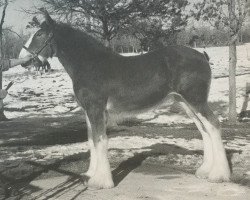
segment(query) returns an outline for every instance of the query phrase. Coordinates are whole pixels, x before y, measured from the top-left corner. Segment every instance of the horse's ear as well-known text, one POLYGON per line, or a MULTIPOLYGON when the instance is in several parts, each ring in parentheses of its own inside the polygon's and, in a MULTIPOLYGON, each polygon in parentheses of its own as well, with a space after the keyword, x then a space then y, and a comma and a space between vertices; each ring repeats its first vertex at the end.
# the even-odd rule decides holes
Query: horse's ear
POLYGON ((54 27, 54 23, 56 23, 54 21, 50 16, 48 12, 45 8, 40 8, 39 10, 42 12, 44 19, 46 23, 49 27, 54 27))

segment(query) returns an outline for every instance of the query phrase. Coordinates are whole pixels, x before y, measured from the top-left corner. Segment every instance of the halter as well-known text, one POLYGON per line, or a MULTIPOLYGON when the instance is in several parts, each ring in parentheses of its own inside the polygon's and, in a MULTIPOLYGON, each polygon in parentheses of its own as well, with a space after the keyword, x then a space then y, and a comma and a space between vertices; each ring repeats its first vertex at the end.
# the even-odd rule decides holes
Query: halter
POLYGON ((50 33, 48 38, 43 45, 34 52, 32 52, 24 45, 23 44, 23 48, 34 56, 34 59, 38 59, 40 61, 39 57, 38 57, 41 51, 48 45, 52 46, 51 45, 51 41, 54 36, 54 34, 52 33, 50 33))

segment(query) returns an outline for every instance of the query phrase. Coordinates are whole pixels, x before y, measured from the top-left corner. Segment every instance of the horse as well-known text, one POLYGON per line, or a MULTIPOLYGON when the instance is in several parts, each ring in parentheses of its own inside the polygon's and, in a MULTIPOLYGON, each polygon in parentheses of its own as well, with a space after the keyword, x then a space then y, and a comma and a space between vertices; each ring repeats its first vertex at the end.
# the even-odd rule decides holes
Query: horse
MULTIPOLYGON (((24 64, 21 64, 21 66, 25 68, 31 65, 32 65, 36 68, 35 69, 37 72, 41 70, 41 69, 45 71, 46 72, 47 72, 52 69, 51 68, 50 64, 47 59, 44 58, 38 55, 38 58, 35 59, 28 62, 24 64)), ((22 58, 28 55, 29 54, 31 54, 27 51, 27 46, 28 48, 30 44, 34 35, 33 33, 26 42, 24 46, 21 50, 19 54, 19 58, 22 58), (25 46, 26 48, 24 48, 25 46)))
POLYGON ((84 111, 86 119, 89 148, 90 148, 90 162, 88 170, 85 174, 88 178, 87 182, 88 186, 100 189, 114 187, 114 183, 108 158, 108 138, 106 132, 108 118, 124 117, 141 113, 160 105, 170 99, 177 101, 186 112, 189 117, 192 118, 202 136, 204 149, 203 162, 196 172, 197 178, 207 178, 209 181, 216 182, 230 181, 230 170, 221 136, 220 124, 217 118, 208 106, 208 97, 211 79, 211 71, 209 62, 203 54, 193 49, 183 46, 166 46, 162 48, 142 55, 127 57, 122 56, 106 47, 91 36, 84 32, 73 28, 69 25, 57 22, 52 19, 45 9, 43 13, 44 20, 39 29, 34 35, 28 49, 33 52, 42 47, 39 56, 45 59, 51 57, 55 53, 72 80, 73 88, 77 101, 84 111))

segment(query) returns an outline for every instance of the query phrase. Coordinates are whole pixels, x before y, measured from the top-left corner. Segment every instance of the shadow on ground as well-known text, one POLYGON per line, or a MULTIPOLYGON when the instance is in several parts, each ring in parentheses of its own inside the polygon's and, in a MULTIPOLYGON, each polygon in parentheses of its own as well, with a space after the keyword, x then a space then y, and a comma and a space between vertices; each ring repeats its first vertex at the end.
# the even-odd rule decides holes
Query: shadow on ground
MULTIPOLYGON (((156 144, 151 146, 144 148, 146 150, 150 149, 150 151, 146 151, 139 153, 134 154, 134 156, 129 158, 126 160, 120 163, 112 172, 115 185, 118 185, 131 171, 135 170, 135 172, 147 174, 157 174, 157 170, 154 164, 143 164, 143 161, 150 157, 154 157, 155 158, 160 156, 163 155, 173 154, 174 155, 192 155, 196 154, 201 155, 203 151, 194 151, 183 148, 176 145, 168 144, 156 144), (153 170, 149 170, 148 172, 149 165, 155 169, 153 170)), ((188 173, 192 173, 195 169, 191 169, 181 170, 177 168, 179 167, 175 167, 175 171, 183 172, 188 173)), ((171 170, 166 170, 166 173, 171 173, 171 170)))
POLYGON ((0 129, 1 133, 0 138, 1 142, 0 146, 16 146, 45 145, 66 144, 84 141, 87 139, 87 135, 85 125, 79 118, 59 118, 55 119, 45 118, 40 119, 30 119, 13 121, 2 123, 0 125, 0 129), (14 126, 15 128, 10 129, 14 126))
MULTIPOLYGON (((88 163, 89 153, 80 153, 80 154, 69 156, 61 160, 58 160, 52 163, 47 164, 36 162, 31 161, 19 164, 15 170, 22 171, 21 167, 27 169, 29 169, 29 173, 15 175, 14 171, 10 170, 9 174, 5 172, 0 174, 0 179, 3 185, 3 192, 6 198, 13 196, 17 196, 20 197, 24 196, 28 196, 35 192, 39 192, 39 188, 30 185, 30 182, 38 177, 44 173, 51 173, 51 171, 55 172, 61 175, 66 175, 72 178, 70 178, 67 183, 68 185, 67 187, 63 184, 51 189, 49 197, 51 198, 56 195, 78 184, 83 184, 88 178, 80 175, 83 171, 83 167, 78 169, 82 171, 77 171, 73 172, 69 169, 63 169, 63 165, 64 166, 69 163, 76 162, 80 163, 83 162, 88 163)), ((174 145, 162 144, 158 144, 147 147, 147 151, 135 154, 131 157, 126 160, 124 160, 119 164, 115 168, 112 173, 114 181, 116 186, 132 171, 134 170, 139 173, 151 173, 147 171, 148 165, 143 163, 147 158, 152 157, 157 157, 161 155, 165 155, 169 153, 174 154, 190 155, 197 154, 202 154, 202 151, 191 151, 187 149, 174 145)), ((171 170, 166 170, 166 177, 168 173, 171 174, 171 170)), ((182 171, 184 172, 191 173, 187 169, 182 171)), ((153 170, 153 173, 157 173, 157 170, 153 170)), ((87 171, 87 165, 84 170, 87 171)), ((49 193, 45 191, 44 194, 49 193)), ((181 171, 177 169, 177 171, 181 171)))
MULTIPOLYGON (((3 194, 5 198, 13 197, 27 197, 35 193, 40 194, 31 199, 48 199, 62 195, 64 195, 75 187, 83 185, 89 178, 80 174, 88 169, 86 164, 84 168, 82 163, 88 163, 89 153, 86 153, 82 153, 75 155, 69 156, 61 160, 58 160, 51 163, 42 163, 30 161, 23 164, 26 169, 30 167, 29 173, 19 177, 17 176, 13 176, 13 173, 7 174, 0 174, 0 180, 3 184, 3 194), (44 191, 40 191, 40 188, 32 186, 31 182, 44 173, 57 173, 57 176, 67 175, 69 177, 67 181, 63 182, 48 190, 44 191), (79 166, 78 170, 71 169, 72 164, 73 163, 79 166), (71 166, 69 167, 69 162, 71 166)), ((119 185, 126 176, 131 172, 155 175, 162 175, 161 179, 170 179, 179 178, 182 173, 194 174, 195 170, 194 166, 185 167, 175 166, 173 162, 163 167, 167 170, 157 170, 160 166, 156 163, 143 162, 150 158, 156 158, 162 155, 172 154, 175 155, 202 155, 202 151, 196 151, 190 150, 171 144, 156 144, 148 147, 144 147, 145 151, 139 153, 135 153, 132 157, 115 164, 111 159, 111 165, 115 167, 112 173, 115 186, 119 185)), ((87 188, 86 186, 85 189, 80 191, 79 194, 84 192, 87 188)), ((233 152, 228 152, 228 159, 233 152)))
MULTIPOLYGON (((65 144, 69 144, 79 142, 83 142, 87 141, 87 132, 86 123, 79 117, 74 117, 68 118, 49 118, 33 119, 29 119, 17 121, 1 122, 0 125, 0 147, 13 146, 34 146, 32 145, 41 146, 48 145, 65 144)), ((118 133, 124 129, 111 129, 107 131, 109 135, 118 133)))
MULTIPOLYGON (((65 193, 78 185, 82 184, 88 179, 80 174, 87 170, 89 161, 89 152, 72 155, 59 160, 53 160, 46 162, 21 161, 15 162, 10 162, 4 170, 0 168, 0 198, 7 199, 11 197, 15 197, 19 199, 23 197, 27 197, 34 193, 38 192, 42 189, 29 184, 34 180, 41 177, 46 178, 56 176, 66 175, 70 177, 68 180, 47 191, 41 191, 43 195, 49 193, 49 198, 65 193)), ((86 141, 87 137, 86 128, 81 118, 60 118, 52 119, 44 118, 42 119, 28 119, 4 123, 0 123, 0 129, 1 133, 0 138, 1 142, 0 147, 25 146, 35 145, 40 146, 44 145, 67 144, 78 142, 86 141)), ((152 163, 144 162, 149 158, 157 158, 162 155, 166 155, 170 154, 177 155, 202 155, 202 151, 192 151, 176 145, 166 144, 156 144, 142 149, 141 153, 136 153, 131 157, 125 160, 111 160, 111 165, 114 169, 112 173, 114 178, 115 186, 119 185, 126 176, 132 171, 147 174, 158 174, 157 167, 159 163, 152 163)), ((109 135, 112 137, 116 135, 133 135, 147 137, 151 137, 171 135, 185 139, 200 138, 199 134, 194 125, 188 125, 183 128, 166 127, 150 125, 151 126, 136 124, 136 126, 123 127, 119 129, 115 129, 109 130, 109 135)), ((232 126, 226 124, 222 126, 223 128, 223 137, 231 141, 237 135, 244 137, 249 133, 249 125, 244 125, 240 124, 232 126)), ((193 174, 195 170, 194 166, 185 167, 177 166, 173 163, 168 163, 161 179, 178 178, 179 173, 188 173, 193 174), (173 171, 178 174, 172 177, 173 171)), ((235 179, 234 182, 244 185, 250 186, 250 182, 247 180, 235 179)), ((229 162, 231 163, 232 154, 236 151, 229 150, 227 153, 229 162)))

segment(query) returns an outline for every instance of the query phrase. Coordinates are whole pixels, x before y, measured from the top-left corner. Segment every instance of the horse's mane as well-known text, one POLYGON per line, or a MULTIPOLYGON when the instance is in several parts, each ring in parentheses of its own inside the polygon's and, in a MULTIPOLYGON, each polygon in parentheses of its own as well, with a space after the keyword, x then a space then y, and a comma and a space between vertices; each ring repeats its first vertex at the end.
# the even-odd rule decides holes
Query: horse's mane
POLYGON ((81 30, 71 26, 71 25, 63 23, 57 23, 56 26, 56 30, 61 34, 59 35, 63 35, 67 38, 71 40, 70 41, 83 47, 86 48, 86 45, 92 48, 97 49, 99 50, 97 51, 107 52, 111 52, 111 50, 103 45, 102 43, 92 36, 81 30))

